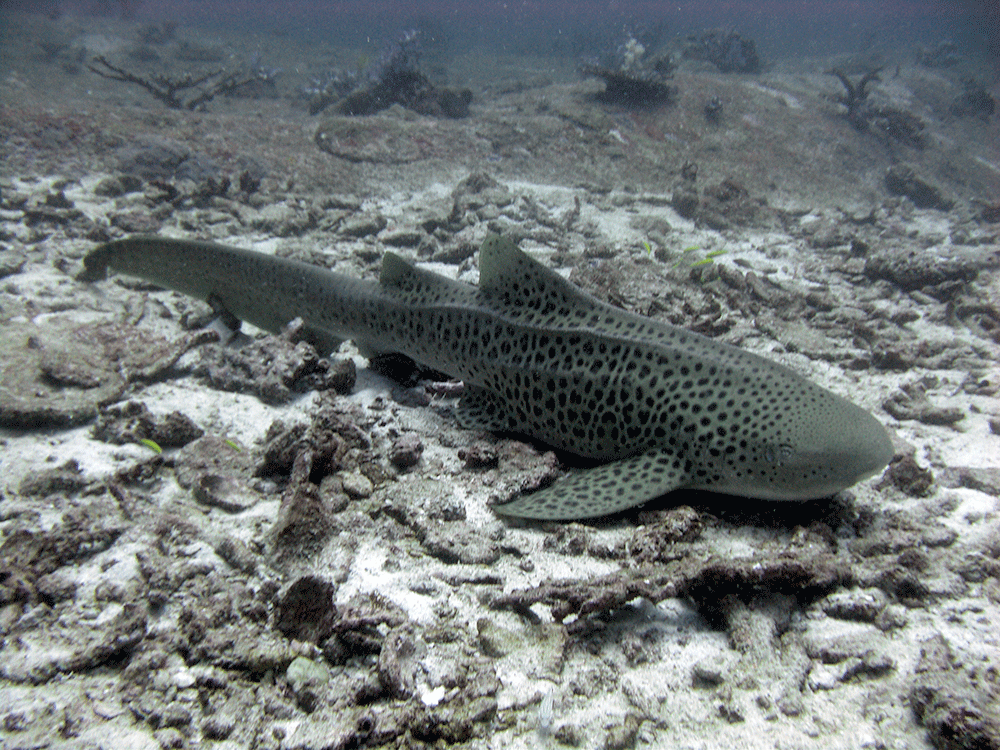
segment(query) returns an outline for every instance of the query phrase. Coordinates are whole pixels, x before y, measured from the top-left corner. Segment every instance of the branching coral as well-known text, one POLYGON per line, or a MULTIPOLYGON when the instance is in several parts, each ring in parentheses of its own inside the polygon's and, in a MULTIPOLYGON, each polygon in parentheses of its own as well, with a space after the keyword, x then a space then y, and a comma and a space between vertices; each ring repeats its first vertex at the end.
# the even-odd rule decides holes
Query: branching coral
POLYGON ((675 90, 666 82, 672 77, 674 61, 668 56, 647 57, 647 48, 630 33, 626 40, 617 50, 612 60, 604 64, 594 62, 582 65, 579 70, 582 74, 604 78, 606 89, 597 96, 602 101, 630 106, 645 106, 669 102, 675 90))
POLYGON ((403 33, 393 44, 386 47, 374 64, 361 74, 338 71, 331 72, 322 80, 315 80, 304 92, 310 97, 309 110, 311 114, 316 114, 335 103, 340 115, 370 115, 397 103, 424 115, 457 118, 467 117, 472 96, 469 90, 455 90, 435 87, 419 70, 419 31, 410 30, 403 33))

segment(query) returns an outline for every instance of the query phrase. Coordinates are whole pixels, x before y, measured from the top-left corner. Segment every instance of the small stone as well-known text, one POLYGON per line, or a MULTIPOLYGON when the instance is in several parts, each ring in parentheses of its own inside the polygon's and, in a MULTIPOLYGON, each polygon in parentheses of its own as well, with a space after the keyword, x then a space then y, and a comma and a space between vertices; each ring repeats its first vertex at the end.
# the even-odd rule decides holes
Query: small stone
POLYGON ((832 690, 836 688, 839 682, 840 670, 825 664, 816 664, 810 671, 807 679, 807 683, 811 690, 815 691, 820 690, 832 690))
POLYGON ((317 643, 327 638, 333 631, 334 623, 337 617, 337 608, 333 601, 336 591, 335 584, 314 576, 305 576, 298 579, 292 584, 279 601, 275 627, 289 639, 317 643))
POLYGON ((387 220, 380 215, 365 215, 356 217, 344 221, 340 228, 340 233, 349 237, 361 238, 379 233, 387 224, 387 220))
MULTIPOLYGON (((635 747, 641 721, 638 716, 630 713, 625 718, 622 724, 612 726, 608 731, 605 737, 603 745, 604 750, 625 750, 635 747)), ((739 720, 743 720, 741 716, 739 720)))
POLYGON ((140 179, 132 175, 115 176, 108 177, 100 181, 94 188, 94 194, 103 197, 119 197, 127 193, 137 191, 141 188, 142 184, 140 179))
POLYGON ((153 233, 159 230, 162 222, 150 214, 142 211, 130 211, 121 213, 111 214, 111 224, 129 233, 153 233))
POLYGON ((408 434, 398 437, 392 447, 389 457, 390 462, 398 469, 402 471, 411 468, 417 464, 422 454, 424 447, 418 436, 414 434, 408 434))
POLYGON ((959 538, 959 534, 955 530, 941 524, 937 524, 926 527, 921 531, 920 538, 921 543, 930 548, 949 547, 959 538))
POLYGON ((331 674, 325 664, 303 657, 298 657, 292 661, 286 672, 286 677, 294 690, 298 692, 308 685, 318 686, 328 683, 331 674))
POLYGON ((824 612, 831 617, 843 620, 849 620, 861 622, 874 622, 888 602, 886 595, 880 589, 864 589, 833 593, 827 597, 821 605, 824 612))
POLYGON ((859 659, 849 661, 846 666, 840 679, 843 683, 856 678, 873 678, 882 677, 895 669, 896 665, 894 660, 886 654, 875 652, 867 652, 859 659))
POLYGON ((556 728, 553 734, 554 740, 561 745, 572 747, 581 747, 584 743, 584 732, 577 726, 570 724, 563 724, 556 728))
POLYGON ((212 474, 202 474, 196 481, 192 489, 194 498, 200 503, 234 513, 243 511, 255 505, 259 497, 241 478, 212 474))
POLYGON ((252 575, 257 569, 257 558, 245 542, 237 538, 231 537, 225 537, 216 545, 215 550, 220 557, 233 568, 252 575))
POLYGON ((692 682, 695 687, 702 688, 713 688, 725 682, 728 671, 728 660, 721 656, 713 656, 701 660, 695 664, 692 670, 692 682))
POLYGON ((171 726, 154 732, 154 736, 157 742, 163 750, 170 750, 183 748, 186 743, 184 736, 181 732, 171 726))
POLYGON ((489 469, 496 468, 499 463, 499 456, 495 450, 489 447, 480 445, 473 445, 466 449, 459 450, 458 456, 464 463, 466 468, 471 469, 489 469))
POLYGON ((909 619, 906 607, 900 604, 890 605, 882 612, 874 623, 877 628, 884 632, 901 628, 907 626, 909 619))
POLYGON ((206 739, 213 740, 226 740, 236 727, 236 722, 235 717, 230 714, 215 714, 205 719, 202 724, 202 732, 206 739))
POLYGON ((196 684, 197 680, 194 674, 189 670, 185 668, 178 671, 173 674, 172 677, 173 684, 179 689, 186 689, 192 687, 196 684))
POLYGON ((352 499, 363 499, 371 496, 374 490, 374 485, 369 478, 357 471, 341 474, 341 479, 343 491, 352 499))
POLYGON ((425 236, 422 232, 415 230, 396 230, 385 234, 381 239, 384 244, 395 247, 415 247, 419 246, 425 236))

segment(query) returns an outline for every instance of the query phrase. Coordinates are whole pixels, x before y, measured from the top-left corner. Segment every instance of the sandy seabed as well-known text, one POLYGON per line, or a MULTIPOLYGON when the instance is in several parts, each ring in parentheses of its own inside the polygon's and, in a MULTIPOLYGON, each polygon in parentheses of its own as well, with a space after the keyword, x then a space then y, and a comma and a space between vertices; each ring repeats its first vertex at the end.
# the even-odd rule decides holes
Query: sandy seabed
POLYGON ((216 98, 200 112, 167 109, 142 90, 88 72, 91 55, 127 61, 138 31, 129 25, 7 17, 0 61, 0 334, 4 356, 0 407, 0 737, 4 748, 79 747, 347 748, 368 746, 771 748, 1000 748, 1000 287, 998 281, 1000 162, 998 119, 956 116, 950 105, 963 92, 960 75, 889 58, 871 97, 920 121, 920 146, 882 131, 860 132, 845 118, 834 66, 859 79, 867 61, 848 58, 774 61, 760 75, 722 75, 703 62, 680 65, 671 104, 631 110, 597 101, 600 81, 580 79, 566 61, 463 54, 447 59, 447 85, 472 89, 470 117, 439 121, 395 107, 368 119, 308 114, 295 89, 326 66, 347 64, 351 51, 297 47, 287 39, 208 38, 184 29, 153 51, 175 72, 179 49, 217 50, 225 62, 260 55, 284 71, 274 99, 216 98), (372 279, 387 248, 470 284, 478 280, 476 250, 488 231, 500 231, 602 300, 770 356, 873 412, 892 434, 897 455, 885 474, 819 503, 775 503, 680 491, 633 511, 585 523, 520 523, 494 516, 488 503, 556 479, 566 469, 545 446, 457 428, 453 414, 460 385, 397 362, 370 363, 348 343, 326 360, 295 336, 246 331, 242 347, 222 347, 196 326, 211 317, 208 305, 121 276, 90 285, 76 280, 83 256, 100 242, 139 231, 209 239, 309 261, 372 279), (704 117, 713 96, 724 103, 718 123, 704 117))

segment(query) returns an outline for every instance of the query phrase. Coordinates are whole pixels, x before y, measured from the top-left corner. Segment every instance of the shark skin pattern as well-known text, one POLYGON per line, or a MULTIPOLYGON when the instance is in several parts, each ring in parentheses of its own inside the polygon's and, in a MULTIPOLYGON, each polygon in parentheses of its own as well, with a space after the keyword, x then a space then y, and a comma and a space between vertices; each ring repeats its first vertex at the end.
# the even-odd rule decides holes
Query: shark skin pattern
POLYGON ((378 283, 345 276, 309 264, 207 242, 137 236, 104 244, 87 255, 81 281, 104 279, 109 267, 206 301, 244 321, 274 333, 299 316, 314 339, 330 346, 347 337, 371 351, 396 352, 463 380, 466 388, 456 414, 462 427, 526 435, 601 465, 573 472, 545 488, 492 507, 498 514, 537 519, 566 520, 602 516, 636 506, 678 488, 703 489, 725 494, 775 500, 808 500, 826 497, 882 471, 895 452, 887 432, 873 415, 782 365, 694 333, 620 310, 593 298, 498 235, 490 235, 480 250, 478 288, 416 267, 393 253, 386 253, 378 283))

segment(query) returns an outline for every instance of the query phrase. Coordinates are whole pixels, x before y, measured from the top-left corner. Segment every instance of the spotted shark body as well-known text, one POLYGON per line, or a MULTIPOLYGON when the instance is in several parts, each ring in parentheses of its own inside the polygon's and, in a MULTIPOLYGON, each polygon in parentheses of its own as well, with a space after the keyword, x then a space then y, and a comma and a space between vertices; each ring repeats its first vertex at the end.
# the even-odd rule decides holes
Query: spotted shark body
POLYGON ((83 279, 102 279, 108 267, 208 301, 243 320, 273 333, 298 316, 314 336, 329 343, 349 337, 370 350, 398 352, 465 381, 465 392, 458 408, 459 423, 465 427, 523 434, 599 464, 573 473, 548 487, 493 507, 499 514, 540 519, 573 519, 600 516, 626 509, 679 488, 703 489, 747 497, 801 501, 828 496, 884 469, 894 452, 886 430, 871 414, 783 366, 737 348, 601 303, 518 249, 512 242, 493 234, 481 246, 479 287, 441 277, 387 252, 378 283, 345 276, 303 263, 219 244, 138 236, 102 245, 86 257, 83 279))

